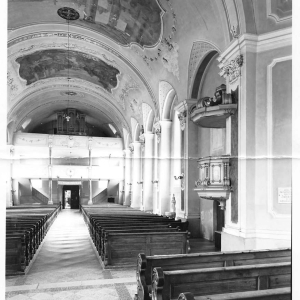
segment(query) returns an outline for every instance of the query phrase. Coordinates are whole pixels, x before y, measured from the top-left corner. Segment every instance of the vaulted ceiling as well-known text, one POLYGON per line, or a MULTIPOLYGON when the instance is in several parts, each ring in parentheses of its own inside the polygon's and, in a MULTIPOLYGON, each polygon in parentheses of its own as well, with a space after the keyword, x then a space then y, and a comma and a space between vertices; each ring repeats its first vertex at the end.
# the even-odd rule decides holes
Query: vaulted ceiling
POLYGON ((159 119, 163 102, 160 82, 167 82, 169 86, 173 87, 176 94, 175 101, 180 102, 190 96, 191 80, 201 57, 209 48, 220 53, 228 46, 232 38, 229 28, 236 22, 237 32, 251 30, 251 22, 242 14, 243 19, 239 20, 238 13, 243 7, 242 1, 200 0, 178 1, 162 0, 8 0, 8 123, 12 131, 24 130, 25 122, 27 132, 42 122, 53 120, 57 111, 72 107, 86 114, 90 124, 100 127, 104 124, 114 124, 122 137, 124 132, 132 133, 132 120, 142 125, 146 115, 152 111, 154 118, 159 119), (72 15, 75 20, 68 20, 61 18, 72 15))

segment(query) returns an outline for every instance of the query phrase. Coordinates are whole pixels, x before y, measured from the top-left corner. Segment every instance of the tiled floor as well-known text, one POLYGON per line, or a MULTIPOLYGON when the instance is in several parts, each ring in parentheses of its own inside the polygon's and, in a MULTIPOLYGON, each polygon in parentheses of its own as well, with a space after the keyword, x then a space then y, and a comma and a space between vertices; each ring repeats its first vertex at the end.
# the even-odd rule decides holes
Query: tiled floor
POLYGON ((135 269, 103 270, 94 251, 88 230, 79 211, 73 210, 63 210, 58 216, 46 236, 40 251, 27 275, 10 277, 6 278, 6 299, 11 300, 51 300, 49 299, 95 300, 103 299, 108 300, 126 300, 133 299, 136 289, 135 269))

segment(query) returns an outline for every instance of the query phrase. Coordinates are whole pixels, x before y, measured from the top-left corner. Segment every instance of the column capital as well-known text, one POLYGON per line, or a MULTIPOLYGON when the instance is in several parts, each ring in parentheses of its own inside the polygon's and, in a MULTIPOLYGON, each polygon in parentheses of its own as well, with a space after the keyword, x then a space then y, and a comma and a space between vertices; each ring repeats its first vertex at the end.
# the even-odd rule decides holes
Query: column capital
POLYGON ((196 105, 198 100, 196 99, 186 99, 184 100, 174 107, 174 109, 180 113, 184 113, 182 112, 187 111, 189 114, 191 109, 194 105, 196 105))
POLYGON ((129 145, 129 150, 132 154, 134 151, 134 144, 132 143, 130 144, 129 145))
POLYGON ((157 139, 157 143, 160 143, 161 135, 161 126, 159 121, 157 122, 153 125, 154 131, 155 135, 156 133, 157 139))
POLYGON ((123 157, 125 158, 130 155, 131 152, 129 148, 125 149, 123 149, 123 157))

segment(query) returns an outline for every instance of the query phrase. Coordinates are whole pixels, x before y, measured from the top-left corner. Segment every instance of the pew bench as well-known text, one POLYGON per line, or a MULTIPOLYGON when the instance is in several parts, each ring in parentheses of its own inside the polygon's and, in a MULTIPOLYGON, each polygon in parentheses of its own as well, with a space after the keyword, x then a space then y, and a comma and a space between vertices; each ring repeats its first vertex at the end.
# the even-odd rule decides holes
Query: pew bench
POLYGON ((212 295, 202 296, 195 296, 191 293, 183 293, 179 295, 178 300, 291 300, 291 290, 290 286, 285 288, 280 288, 264 290, 249 291, 243 292, 232 293, 212 295))
POLYGON ((12 275, 25 274, 25 270, 34 256, 46 233, 60 210, 60 206, 55 206, 51 208, 24 208, 17 207, 7 208, 6 213, 6 275, 12 275))
POLYGON ((96 248, 100 250, 101 247, 103 250, 103 242, 105 237, 105 233, 108 232, 114 233, 118 232, 120 233, 124 233, 128 232, 128 233, 149 232, 169 232, 180 231, 180 229, 170 227, 166 225, 153 225, 149 226, 147 225, 143 226, 133 225, 128 226, 124 225, 126 226, 113 227, 109 227, 105 226, 99 227, 98 228, 96 232, 96 236, 94 242, 96 248))
POLYGON ((26 248, 25 241, 25 235, 19 235, 15 236, 6 236, 6 275, 22 274, 24 271, 27 265, 25 253, 26 251, 25 246, 26 248))
POLYGON ((188 270, 164 271, 160 268, 154 268, 152 279, 152 299, 169 300, 178 298, 179 294, 185 292, 189 292, 197 296, 220 294, 248 291, 271 289, 285 287, 290 287, 291 283, 291 262, 285 262, 279 263, 242 266, 188 270))
POLYGON ((291 262, 291 249, 287 248, 287 249, 261 250, 246 251, 240 252, 235 251, 229 252, 222 252, 200 253, 180 255, 170 255, 148 256, 142 253, 139 254, 137 258, 137 295, 138 299, 150 300, 149 294, 151 294, 152 273, 154 268, 161 267, 163 271, 183 270, 218 267, 235 266, 282 262, 291 262))
POLYGON ((135 264, 135 257, 142 250, 151 255, 158 255, 163 253, 166 254, 187 253, 188 249, 188 232, 171 231, 163 232, 155 232, 143 232, 135 233, 129 232, 125 233, 115 232, 106 232, 104 239, 104 250, 102 258, 105 266, 122 265, 131 266, 135 264))

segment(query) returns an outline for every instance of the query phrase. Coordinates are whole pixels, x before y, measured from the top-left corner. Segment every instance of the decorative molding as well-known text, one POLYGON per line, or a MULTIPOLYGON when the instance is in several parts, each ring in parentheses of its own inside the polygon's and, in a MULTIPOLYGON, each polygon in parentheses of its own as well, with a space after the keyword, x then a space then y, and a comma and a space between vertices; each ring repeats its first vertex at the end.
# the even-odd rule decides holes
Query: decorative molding
MULTIPOLYGON (((267 8, 266 6, 267 12, 267 17, 272 18, 276 21, 276 23, 284 22, 285 21, 292 20, 292 10, 288 11, 282 11, 283 14, 290 12, 290 14, 288 14, 285 16, 279 16, 272 8, 272 3, 273 5, 277 5, 276 8, 278 8, 278 3, 273 3, 275 2, 271 0, 267 0, 267 8)), ((286 3, 292 3, 292 0, 287 0, 286 3)))
POLYGON ((231 84, 237 80, 241 75, 241 68, 243 64, 243 55, 240 54, 235 58, 230 61, 230 63, 224 66, 223 67, 221 63, 221 73, 220 71, 219 75, 226 78, 227 76, 229 79, 229 83, 231 84))
POLYGON ((280 30, 274 31, 267 33, 259 35, 250 34, 246 34, 240 35, 238 39, 231 43, 229 47, 222 53, 218 59, 219 62, 223 62, 230 61, 234 56, 238 55, 241 51, 255 53, 259 53, 269 51, 288 46, 292 46, 292 28, 291 27, 280 30))
POLYGON ((292 60, 292 56, 287 56, 274 59, 271 64, 267 66, 267 157, 269 158, 267 161, 267 190, 268 212, 276 219, 291 219, 291 214, 281 214, 275 211, 273 204, 274 200, 273 189, 273 179, 272 181, 273 173, 273 115, 273 108, 272 110, 273 103, 273 99, 272 90, 273 86, 272 75, 273 69, 277 63, 285 61, 292 60))

